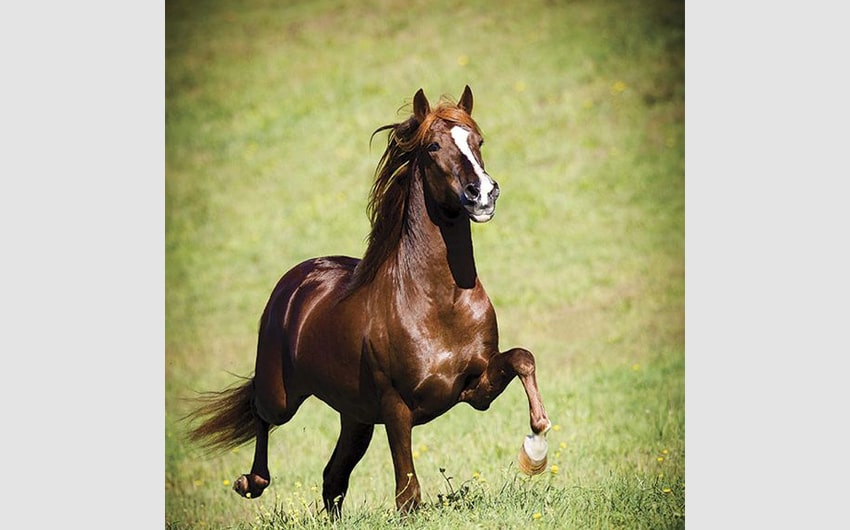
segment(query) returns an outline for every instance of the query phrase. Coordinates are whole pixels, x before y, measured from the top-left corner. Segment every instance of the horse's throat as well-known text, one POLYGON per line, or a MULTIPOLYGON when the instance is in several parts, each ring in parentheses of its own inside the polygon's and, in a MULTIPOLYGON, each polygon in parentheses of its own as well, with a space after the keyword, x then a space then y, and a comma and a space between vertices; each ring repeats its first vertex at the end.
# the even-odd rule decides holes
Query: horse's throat
POLYGON ((429 193, 421 178, 414 178, 407 210, 408 218, 408 253, 416 254, 417 259, 411 260, 419 270, 411 271, 419 284, 430 282, 440 289, 448 287, 466 289, 475 288, 477 276, 474 259, 469 217, 463 212, 446 212, 429 193))
POLYGON ((446 251, 446 262, 455 284, 462 289, 470 289, 475 287, 477 277, 468 218, 464 218, 462 223, 466 226, 456 228, 448 227, 441 227, 441 235, 446 251))

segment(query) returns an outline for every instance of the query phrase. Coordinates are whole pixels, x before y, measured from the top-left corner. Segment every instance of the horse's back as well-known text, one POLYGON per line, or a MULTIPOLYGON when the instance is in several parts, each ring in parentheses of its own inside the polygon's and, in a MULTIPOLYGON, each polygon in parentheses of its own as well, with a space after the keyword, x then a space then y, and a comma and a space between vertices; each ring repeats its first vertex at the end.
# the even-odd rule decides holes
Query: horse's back
POLYGON ((308 259, 293 267, 282 276, 271 293, 261 320, 261 329, 278 325, 286 331, 294 322, 304 319, 303 315, 309 313, 316 303, 326 299, 340 298, 345 292, 355 269, 360 260, 346 256, 328 256, 308 259))

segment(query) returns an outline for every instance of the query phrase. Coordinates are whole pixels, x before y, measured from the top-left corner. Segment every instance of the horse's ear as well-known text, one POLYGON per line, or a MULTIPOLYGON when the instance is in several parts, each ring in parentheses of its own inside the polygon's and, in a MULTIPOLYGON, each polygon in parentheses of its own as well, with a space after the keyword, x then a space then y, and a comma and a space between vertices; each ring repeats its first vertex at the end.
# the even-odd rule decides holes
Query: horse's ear
POLYGON ((426 97, 422 88, 421 88, 415 93, 413 104, 414 115, 418 122, 423 123, 424 119, 430 112, 430 105, 426 97))
POLYGON ((473 96, 470 87, 466 85, 458 105, 462 109, 468 114, 471 115, 473 106, 473 96))

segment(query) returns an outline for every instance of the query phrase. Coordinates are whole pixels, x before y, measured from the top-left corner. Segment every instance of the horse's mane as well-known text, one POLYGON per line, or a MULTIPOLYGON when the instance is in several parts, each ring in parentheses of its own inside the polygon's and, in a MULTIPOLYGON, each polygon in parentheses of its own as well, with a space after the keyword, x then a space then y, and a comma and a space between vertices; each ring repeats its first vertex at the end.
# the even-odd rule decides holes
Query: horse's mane
POLYGON ((420 123, 416 116, 411 116, 405 121, 380 127, 372 133, 372 137, 385 130, 389 130, 387 146, 375 171, 375 180, 371 189, 368 205, 368 211, 371 227, 366 251, 355 271, 348 289, 349 293, 372 281, 380 267, 398 247, 402 239, 410 230, 407 205, 413 181, 417 176, 418 157, 422 151, 425 136, 435 120, 441 119, 452 124, 462 125, 480 133, 477 125, 470 115, 444 95, 437 107, 431 110, 420 123))

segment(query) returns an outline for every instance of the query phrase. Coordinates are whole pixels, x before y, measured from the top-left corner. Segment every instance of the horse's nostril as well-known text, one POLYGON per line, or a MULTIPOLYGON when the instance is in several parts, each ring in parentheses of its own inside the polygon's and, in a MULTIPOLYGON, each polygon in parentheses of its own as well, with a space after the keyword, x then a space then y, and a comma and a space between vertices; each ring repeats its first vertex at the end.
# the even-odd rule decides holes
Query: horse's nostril
POLYGON ((495 201, 499 196, 500 194, 500 189, 498 183, 494 182, 494 187, 493 189, 490 193, 491 198, 495 201))
POLYGON ((464 194, 468 200, 477 200, 480 195, 480 186, 474 183, 466 186, 464 190, 464 194))

